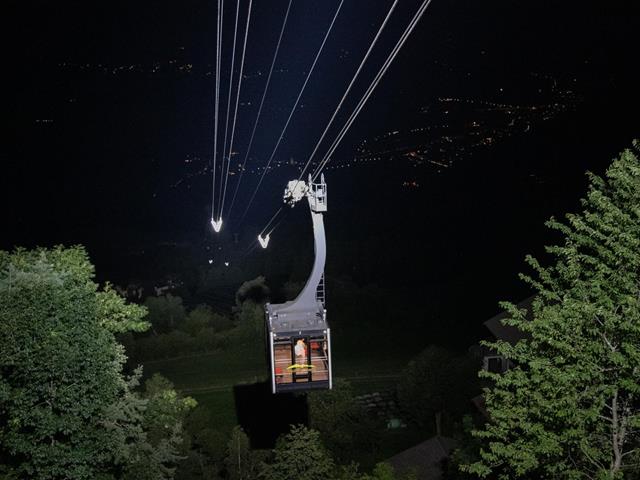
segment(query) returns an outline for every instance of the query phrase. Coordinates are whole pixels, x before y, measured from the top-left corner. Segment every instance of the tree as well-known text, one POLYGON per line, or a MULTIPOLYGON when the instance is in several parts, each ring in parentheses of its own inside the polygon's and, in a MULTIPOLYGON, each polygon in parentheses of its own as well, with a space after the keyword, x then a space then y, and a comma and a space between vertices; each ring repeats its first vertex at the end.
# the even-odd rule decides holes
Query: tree
POLYGON ((503 304, 512 317, 504 322, 523 331, 529 337, 514 346, 501 342, 488 344, 516 365, 503 375, 484 373, 495 384, 484 393, 491 422, 475 433, 484 443, 479 461, 466 466, 466 470, 484 477, 516 478, 528 475, 537 478, 596 479, 638 478, 640 455, 640 161, 627 149, 609 168, 604 179, 589 173, 590 185, 581 213, 567 215, 565 223, 552 219, 547 224, 564 238, 558 245, 546 248, 553 260, 548 267, 531 257, 526 258, 535 273, 521 276, 538 292, 532 307, 533 319, 529 321, 513 304, 503 304))
POLYGON ((133 452, 125 469, 124 480, 169 480, 173 478, 178 463, 186 457, 188 446, 184 444, 183 425, 188 412, 197 406, 195 400, 190 397, 183 397, 175 391, 173 384, 166 378, 157 373, 145 382, 145 389, 142 395, 144 407, 141 411, 141 426, 144 434, 134 446, 133 452), (162 457, 162 461, 157 460, 162 457))
POLYGON ((148 321, 150 322, 155 333, 165 333, 178 327, 186 319, 186 312, 180 297, 169 294, 165 296, 153 297, 147 297, 144 304, 148 311, 148 321))
POLYGON ((398 399, 400 406, 408 417, 421 427, 437 427, 440 423, 443 412, 453 417, 461 415, 470 404, 470 399, 477 394, 479 387, 476 379, 477 364, 468 358, 456 356, 452 353, 440 347, 431 345, 424 350, 414 359, 410 362, 403 374, 398 386, 398 399))
POLYGON ((380 422, 367 413, 356 401, 352 386, 347 380, 337 378, 334 382, 333 389, 326 391, 308 393, 307 400, 309 411, 309 426, 320 433, 322 440, 337 461, 345 461, 361 454, 372 454, 376 452, 379 446, 380 437, 379 433, 383 426, 380 422))
POLYGON ((149 401, 134 392, 141 374, 140 368, 129 378, 121 373, 125 359, 122 346, 117 343, 114 334, 142 330, 147 327, 144 317, 146 310, 141 306, 127 304, 108 285, 101 291, 93 280, 94 270, 83 247, 57 247, 52 249, 18 250, 0 253, 0 461, 4 464, 0 471, 3 478, 36 479, 107 480, 119 478, 145 478, 132 474, 142 455, 147 459, 144 471, 157 472, 153 480, 173 478, 171 467, 178 453, 174 447, 183 439, 177 429, 171 432, 172 440, 151 445, 148 436, 150 430, 144 419, 149 412, 149 401))
POLYGON ((30 251, 22 249, 0 254, 0 456, 18 476, 36 479, 81 479, 98 478, 112 469, 124 446, 116 430, 108 427, 108 409, 128 395, 128 384, 121 371, 125 359, 121 348, 114 339, 113 332, 144 328, 144 308, 127 304, 109 288, 101 292, 93 281, 94 270, 84 249, 57 247, 51 250, 41 249, 30 251))
POLYGON ((360 480, 415 480, 416 476, 412 473, 407 473, 398 477, 393 468, 390 464, 382 462, 375 465, 375 466, 371 475, 364 475, 360 480))
POLYGON ((332 477, 334 470, 334 462, 320 441, 320 434, 316 431, 299 425, 291 427, 290 433, 284 435, 278 440, 271 463, 266 465, 263 474, 264 478, 268 480, 325 480, 332 477))
POLYGON ((245 282, 239 287, 235 297, 237 306, 241 306, 245 301, 251 301, 254 303, 262 305, 269 297, 270 291, 263 276, 259 276, 254 279, 245 282))
POLYGON ((181 328, 190 335, 197 337, 205 328, 212 328, 216 331, 221 331, 229 329, 233 326, 233 323, 229 317, 216 313, 207 305, 199 305, 189 312, 185 321, 182 323, 181 328))
POLYGON ((243 430, 240 426, 235 426, 231 433, 231 437, 228 443, 225 462, 228 478, 231 480, 252 480, 258 477, 261 465, 259 460, 255 453, 251 450, 249 439, 243 430))

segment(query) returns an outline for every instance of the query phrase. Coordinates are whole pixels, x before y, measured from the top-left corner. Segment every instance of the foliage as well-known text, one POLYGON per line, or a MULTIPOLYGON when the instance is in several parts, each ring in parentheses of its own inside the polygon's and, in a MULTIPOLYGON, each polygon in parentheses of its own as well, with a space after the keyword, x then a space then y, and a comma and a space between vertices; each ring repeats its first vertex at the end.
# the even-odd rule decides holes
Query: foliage
POLYGON ((273 452, 273 460, 264 467, 263 477, 268 480, 325 480, 334 474, 334 462, 322 444, 319 432, 299 425, 292 427, 290 433, 283 435, 279 440, 273 452))
POLYGON ((458 448, 453 450, 446 461, 443 478, 446 480, 469 480, 477 477, 469 473, 461 471, 461 466, 475 462, 479 460, 479 453, 481 446, 481 440, 472 434, 477 427, 471 415, 464 415, 462 419, 462 425, 456 429, 455 438, 458 448))
MULTIPOLYGON (((38 479, 171 479, 178 456, 177 447, 182 441, 178 414, 154 400, 161 390, 159 385, 155 387, 156 394, 141 398, 135 391, 142 371, 138 369, 129 379, 121 373, 125 359, 122 348, 115 340, 114 334, 141 330, 148 325, 142 320, 145 308, 128 304, 107 285, 101 292, 93 280, 93 268, 83 247, 29 250, 18 249, 12 253, 0 252, 0 404, 0 456, 5 464, 3 477, 38 479), (159 412, 163 412, 163 421, 172 428, 153 439, 153 418, 160 418, 159 412)), ((168 391, 163 387, 163 400, 168 391)))
POLYGON ((166 438, 171 430, 182 430, 182 425, 188 412, 196 407, 197 403, 192 397, 182 397, 175 389, 172 383, 160 374, 156 373, 149 379, 145 383, 145 390, 142 398, 147 399, 148 403, 145 413, 145 425, 149 439, 152 443, 156 444, 166 438))
POLYGON ((335 459, 341 462, 351 459, 362 453, 372 454, 378 449, 380 438, 379 432, 383 427, 380 422, 371 417, 355 400, 355 396, 351 385, 347 380, 336 378, 332 390, 317 392, 309 392, 307 397, 309 412, 309 423, 310 427, 320 432, 323 442, 331 451, 335 459))
MULTIPOLYGON (((202 352, 210 352, 224 347, 227 343, 227 333, 218 333, 218 331, 227 330, 234 324, 228 317, 215 313, 208 306, 200 305, 188 313, 177 329, 173 329, 166 332, 149 335, 134 340, 123 336, 121 340, 127 345, 127 352, 138 360, 151 359, 169 358, 202 352)), ((152 304, 162 297, 153 297, 152 304)), ((159 302, 164 305, 166 301, 159 302)))
POLYGON ((383 462, 376 464, 371 475, 364 475, 360 480, 414 480, 417 478, 411 473, 403 475, 397 475, 391 465, 383 462))
POLYGON ((239 287, 235 297, 237 306, 241 306, 245 302, 250 301, 256 304, 262 305, 269 298, 270 291, 266 284, 264 276, 259 276, 254 279, 245 282, 239 287))
POLYGON ((189 397, 184 398, 176 392, 171 382, 159 374, 155 374, 145 382, 145 389, 142 396, 145 406, 142 412, 141 424, 145 433, 143 441, 136 443, 124 476, 124 480, 168 480, 174 478, 176 467, 179 462, 184 459, 187 448, 184 444, 183 423, 188 412, 196 406, 196 401, 189 397), (158 457, 163 459, 160 463, 158 457))
POLYGON ((199 305, 189 312, 185 320, 181 325, 180 328, 188 334, 196 338, 204 329, 212 329, 215 331, 223 331, 232 327, 233 325, 232 321, 226 316, 214 313, 210 306, 204 305, 199 305))
POLYGON ((478 393, 479 389, 476 372, 477 368, 475 362, 466 357, 458 357, 443 348, 431 345, 421 352, 416 358, 411 361, 403 374, 398 386, 398 399, 400 406, 408 417, 421 427, 430 427, 435 426, 436 417, 445 413, 453 417, 459 416, 466 410, 470 403, 470 399, 478 393))
POLYGON ((251 450, 249 439, 240 426, 236 426, 232 431, 227 447, 227 454, 225 458, 225 463, 227 474, 229 480, 252 480, 258 477, 261 467, 261 463, 256 453, 251 450))
POLYGON ((148 310, 147 320, 150 322, 155 333, 166 333, 178 327, 183 322, 186 317, 186 312, 180 297, 169 294, 168 295, 155 297, 151 296, 146 299, 144 303, 148 310))
POLYGON ((104 290, 96 292, 98 303, 98 316, 100 324, 105 328, 113 333, 142 332, 148 330, 151 324, 144 319, 148 311, 143 307, 133 304, 125 304, 122 298, 110 283, 106 283, 104 290))
POLYGON ((555 261, 548 267, 529 256, 527 260, 536 275, 522 277, 537 290, 531 322, 513 304, 504 304, 512 316, 506 323, 522 330, 529 337, 514 346, 503 342, 496 342, 489 345, 517 365, 503 375, 484 373, 495 385, 486 392, 486 403, 492 422, 476 433, 483 442, 480 461, 467 465, 466 469, 483 477, 516 478, 528 474, 537 478, 600 479, 638 478, 640 437, 640 163, 631 151, 625 151, 608 169, 604 179, 589 173, 590 185, 581 213, 567 215, 564 223, 551 219, 547 225, 564 236, 559 245, 546 248, 555 261))
POLYGON ((141 430, 135 424, 136 414, 145 407, 129 392, 136 379, 127 381, 122 374, 124 359, 122 349, 115 340, 113 332, 145 328, 141 318, 145 311, 140 307, 128 305, 108 287, 101 293, 93 280, 94 270, 83 247, 57 247, 53 249, 18 250, 0 253, 0 405, 0 455, 13 473, 21 478, 46 479, 67 478, 72 479, 109 478, 118 463, 126 463, 129 446, 123 440, 123 430, 141 430), (117 425, 111 420, 116 417, 123 421, 117 425))
POLYGON ((255 342, 255 338, 260 338, 264 333, 264 313, 263 306, 250 301, 245 301, 240 306, 235 309, 235 314, 236 328, 229 333, 231 338, 241 341, 248 341, 255 342))

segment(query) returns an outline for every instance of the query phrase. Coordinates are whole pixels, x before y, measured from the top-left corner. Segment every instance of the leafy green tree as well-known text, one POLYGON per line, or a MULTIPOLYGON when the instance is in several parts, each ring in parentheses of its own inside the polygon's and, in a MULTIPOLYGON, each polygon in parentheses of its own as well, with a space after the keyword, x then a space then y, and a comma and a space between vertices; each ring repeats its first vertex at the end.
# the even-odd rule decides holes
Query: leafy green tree
POLYGON ((546 249, 553 259, 549 266, 543 266, 531 256, 527 260, 536 274, 522 277, 537 290, 531 322, 513 304, 504 304, 512 317, 504 322, 525 332, 528 338, 513 346, 503 342, 496 342, 489 345, 516 365, 503 375, 483 373, 495 383, 486 393, 486 405, 492 421, 476 433, 482 441, 481 460, 466 466, 467 470, 482 477, 517 478, 527 475, 537 478, 580 479, 606 479, 639 478, 640 415, 640 163, 634 154, 627 150, 614 160, 603 178, 589 174, 590 186, 581 213, 567 215, 564 223, 551 219, 547 225, 562 234, 563 242, 546 249))
POLYGON ((148 330, 150 323, 146 320, 147 310, 133 304, 127 304, 123 302, 123 298, 113 287, 110 283, 107 283, 102 290, 96 292, 98 304, 98 318, 101 325, 108 330, 116 334, 131 332, 142 332, 148 330))
POLYGON ((184 397, 177 392, 171 382, 160 374, 156 373, 149 379, 145 383, 145 390, 142 397, 147 400, 148 404, 145 413, 145 426, 150 440, 155 443, 167 437, 167 433, 175 429, 182 430, 182 426, 189 411, 196 407, 197 403, 192 397, 184 397))
MULTIPOLYGON (((127 447, 122 441, 121 431, 108 426, 113 414, 113 406, 131 396, 128 383, 122 374, 123 349, 116 343, 113 332, 144 329, 144 308, 128 305, 109 287, 101 292, 93 280, 94 270, 84 249, 57 247, 30 251, 18 249, 13 252, 0 252, 0 456, 17 477, 35 479, 84 479, 107 478, 127 447)), ((136 402, 129 402, 132 411, 143 407, 136 402)), ((136 415, 121 415, 127 422, 136 415)))
POLYGON ((482 444, 480 439, 473 435, 473 431, 480 425, 481 420, 476 420, 469 414, 463 416, 461 423, 455 430, 454 436, 457 446, 450 454, 444 465, 443 480, 466 480, 477 479, 476 475, 461 471, 461 465, 473 463, 479 460, 479 452, 482 444))
POLYGON ((196 337, 200 335, 202 331, 209 328, 219 332, 230 329, 233 325, 231 319, 227 316, 216 313, 207 305, 199 305, 189 312, 186 319, 182 324, 180 328, 190 335, 196 337))
POLYGON ((470 405, 470 399, 480 391, 477 379, 477 366, 475 362, 466 357, 459 357, 443 348, 431 345, 424 350, 410 362, 403 374, 398 386, 398 399, 400 406, 408 417, 419 426, 432 428, 442 420, 451 420, 462 414, 470 405))
POLYGON ((167 378, 155 373, 150 379, 145 382, 145 389, 142 396, 144 407, 141 411, 141 425, 145 434, 139 441, 134 444, 124 476, 124 480, 169 480, 173 478, 179 462, 185 458, 189 446, 184 444, 183 425, 188 412, 196 406, 196 402, 190 397, 183 397, 175 391, 173 384, 167 378))
POLYGON ((391 465, 387 463, 382 462, 375 465, 371 475, 364 475, 360 480, 415 480, 416 476, 411 473, 401 475, 397 475, 391 465))
POLYGON ((243 430, 240 426, 235 426, 231 433, 231 437, 227 446, 227 453, 225 459, 225 464, 228 478, 231 480, 252 480, 258 477, 261 469, 261 462, 255 451, 251 451, 249 439, 243 430))
POLYGON ((249 300, 244 302, 238 307, 235 308, 235 314, 236 328, 230 332, 231 336, 236 338, 240 341, 249 341, 255 344, 255 339, 263 335, 264 329, 264 313, 263 306, 249 300))
POLYGON ((142 373, 139 368, 128 378, 123 375, 124 353, 113 335, 142 330, 149 325, 143 320, 146 308, 128 304, 108 285, 101 291, 93 280, 94 270, 83 247, 24 250, 0 253, 0 456, 4 469, 0 469, 0 478, 98 480, 127 479, 171 480, 183 437, 177 425, 180 419, 179 413, 158 405, 155 394, 143 398, 135 391, 142 373), (165 413, 161 420, 172 427, 160 435, 156 419, 162 417, 158 412, 165 413))
POLYGON ((348 381, 339 378, 334 381, 333 389, 319 392, 309 392, 307 397, 309 412, 309 426, 320 432, 322 440, 337 461, 343 462, 364 454, 373 455, 379 448, 380 437, 379 433, 384 427, 380 422, 370 416, 355 400, 355 395, 351 385, 348 381))
POLYGON ((333 460, 321 442, 319 432, 307 428, 301 425, 292 426, 290 433, 283 435, 278 441, 273 453, 273 460, 265 466, 263 473, 264 478, 268 480, 325 480, 332 477, 335 469, 333 460))
POLYGON ((241 285, 236 293, 236 305, 241 306, 244 302, 249 301, 261 305, 269 298, 270 291, 263 276, 259 276, 254 279, 245 282, 241 285))
POLYGON ((150 322, 155 333, 166 333, 178 327, 186 319, 186 311, 183 305, 181 297, 168 294, 166 296, 152 297, 154 296, 147 297, 144 304, 148 311, 147 320, 150 322))

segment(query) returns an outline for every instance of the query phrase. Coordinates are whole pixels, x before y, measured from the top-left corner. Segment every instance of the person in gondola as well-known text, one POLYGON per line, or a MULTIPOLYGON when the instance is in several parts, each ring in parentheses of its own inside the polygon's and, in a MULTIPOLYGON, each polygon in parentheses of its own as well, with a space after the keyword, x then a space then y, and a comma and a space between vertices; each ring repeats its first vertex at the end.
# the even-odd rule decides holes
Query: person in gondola
POLYGON ((296 344, 294 348, 294 350, 296 358, 296 363, 301 364, 306 364, 306 359, 307 357, 306 352, 307 348, 305 343, 303 339, 299 339, 296 344))

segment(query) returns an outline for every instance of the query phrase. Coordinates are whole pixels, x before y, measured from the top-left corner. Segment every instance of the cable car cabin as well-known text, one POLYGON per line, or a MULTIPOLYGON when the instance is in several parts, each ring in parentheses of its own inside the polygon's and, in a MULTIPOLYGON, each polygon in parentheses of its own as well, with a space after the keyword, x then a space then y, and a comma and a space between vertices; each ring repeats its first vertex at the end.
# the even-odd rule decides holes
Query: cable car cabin
POLYGON ((303 390, 332 388, 331 343, 330 329, 326 319, 324 287, 324 268, 326 257, 326 244, 323 220, 323 212, 327 210, 326 197, 326 185, 322 174, 320 184, 313 183, 310 176, 308 185, 301 181, 290 181, 285 192, 285 202, 292 205, 306 196, 310 207, 314 234, 315 259, 312 271, 303 289, 296 299, 282 304, 265 304, 265 314, 272 389, 273 393, 303 390))
POLYGON ((299 390, 320 389, 331 388, 330 337, 330 330, 325 320, 326 313, 320 304, 318 311, 308 316, 302 313, 298 315, 286 314, 278 314, 277 305, 266 304, 266 311, 270 357, 272 389, 273 393, 299 390))

